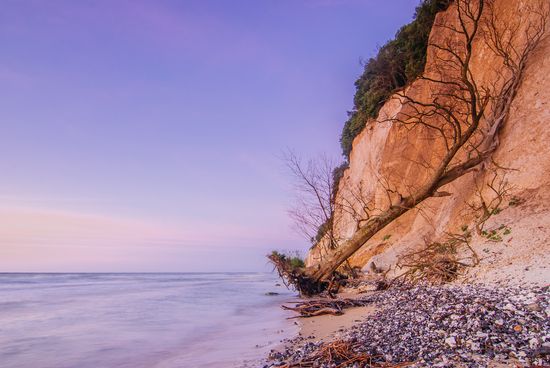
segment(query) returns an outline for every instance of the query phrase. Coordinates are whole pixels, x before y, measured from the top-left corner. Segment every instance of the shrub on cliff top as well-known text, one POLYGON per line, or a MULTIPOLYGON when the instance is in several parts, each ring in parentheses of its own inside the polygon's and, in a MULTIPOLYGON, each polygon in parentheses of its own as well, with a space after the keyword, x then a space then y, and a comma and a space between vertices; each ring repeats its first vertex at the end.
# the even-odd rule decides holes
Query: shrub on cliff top
POLYGON ((353 110, 348 113, 348 119, 345 124, 340 139, 343 155, 349 158, 353 140, 363 129, 368 118, 375 118, 384 102, 397 90, 403 87, 422 73, 426 60, 426 52, 429 34, 437 13, 447 8, 452 0, 425 0, 416 9, 414 20, 400 29, 396 34, 395 39, 389 41, 379 49, 378 54, 365 63, 363 74, 355 81, 356 90, 353 110))
POLYGON ((298 252, 291 252, 283 253, 276 251, 272 251, 272 255, 268 258, 278 259, 282 262, 286 263, 289 268, 292 269, 296 269, 305 267, 305 263, 304 261, 300 256, 298 252))

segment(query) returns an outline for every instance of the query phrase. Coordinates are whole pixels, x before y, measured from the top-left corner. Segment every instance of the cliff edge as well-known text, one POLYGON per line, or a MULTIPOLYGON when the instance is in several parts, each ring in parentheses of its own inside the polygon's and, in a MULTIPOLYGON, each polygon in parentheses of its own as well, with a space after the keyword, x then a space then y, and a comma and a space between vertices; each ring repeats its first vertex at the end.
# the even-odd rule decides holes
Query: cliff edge
MULTIPOLYGON (((402 258, 434 242, 443 242, 454 234, 469 233, 468 248, 462 252, 474 251, 479 259, 479 265, 463 269, 459 280, 488 283, 524 283, 547 284, 550 277, 550 132, 546 125, 550 122, 550 38, 547 34, 530 55, 520 86, 510 108, 509 115, 499 135, 499 146, 493 154, 490 164, 484 165, 445 186, 445 196, 428 199, 416 208, 404 214, 368 241, 350 260, 352 266, 366 267, 372 262, 381 270, 394 277, 404 271, 399 265, 402 258), (490 206, 490 215, 479 225, 483 204, 490 206)), ((386 102, 375 119, 367 121, 364 129, 353 141, 348 167, 339 183, 338 197, 347 196, 350 188, 358 188, 369 196, 369 205, 376 206, 391 187, 404 191, 409 187, 424 180, 427 172, 422 167, 441 151, 441 143, 422 130, 411 130, 388 119, 404 112, 403 99, 395 96, 386 102)), ((493 67, 494 56, 489 45, 479 43, 471 65, 475 79, 487 81, 499 79, 498 69, 493 67)), ((518 13, 534 5, 537 1, 495 0, 494 7, 498 27, 505 27, 518 19, 518 13)), ((338 236, 348 240, 357 230, 357 220, 349 211, 336 210, 338 236)), ((405 88, 404 95, 414 98, 420 98, 429 92, 424 80, 417 80, 405 88)), ((436 23, 450 25, 458 23, 456 6, 452 5, 436 16, 436 23)), ((425 74, 429 73, 440 54, 436 48, 428 46, 425 74)), ((308 266, 321 262, 322 243, 312 248, 307 258, 308 266)), ((433 27, 430 36, 430 43, 448 36, 451 28, 433 27)), ((513 32, 526 32, 522 27, 513 32)))

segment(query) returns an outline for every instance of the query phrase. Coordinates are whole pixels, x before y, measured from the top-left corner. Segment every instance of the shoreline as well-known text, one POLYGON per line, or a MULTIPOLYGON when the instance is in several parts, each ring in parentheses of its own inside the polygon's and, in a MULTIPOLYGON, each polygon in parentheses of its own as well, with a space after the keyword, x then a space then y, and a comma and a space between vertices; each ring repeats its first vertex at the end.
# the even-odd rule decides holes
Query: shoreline
POLYGON ((262 367, 290 367, 308 366, 329 367, 333 366, 346 367, 393 367, 397 366, 420 367, 550 367, 550 286, 513 286, 448 284, 439 286, 419 286, 397 287, 386 290, 357 294, 353 297, 370 301, 368 306, 346 309, 341 316, 325 315, 298 319, 300 331, 296 337, 285 340, 279 348, 272 350, 262 367))

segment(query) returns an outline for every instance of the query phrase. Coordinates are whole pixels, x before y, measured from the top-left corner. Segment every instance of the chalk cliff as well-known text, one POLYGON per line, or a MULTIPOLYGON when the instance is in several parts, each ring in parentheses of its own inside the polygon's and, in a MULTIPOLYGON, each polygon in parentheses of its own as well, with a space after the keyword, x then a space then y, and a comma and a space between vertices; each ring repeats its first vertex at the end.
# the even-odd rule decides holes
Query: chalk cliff
MULTIPOLYGON (((550 38, 547 34, 530 56, 519 90, 513 101, 508 119, 499 135, 499 145, 493 156, 494 165, 486 165, 481 169, 467 174, 443 188, 450 196, 428 199, 416 209, 406 213, 367 242, 350 260, 352 265, 363 267, 372 262, 382 269, 390 269, 390 274, 397 274, 401 271, 395 267, 399 257, 422 247, 429 242, 442 241, 451 233, 461 233, 467 227, 472 230, 479 213, 471 208, 480 204, 480 193, 487 201, 495 196, 488 185, 495 177, 494 185, 501 184, 507 192, 497 210, 485 223, 483 235, 473 231, 470 243, 481 259, 479 266, 467 270, 465 278, 485 282, 506 282, 520 283, 524 281, 546 283, 550 280, 550 131, 550 38), (496 235, 491 238, 492 229, 496 235)), ((394 97, 387 101, 380 111, 377 119, 369 120, 361 133, 354 139, 348 167, 339 184, 339 196, 344 196, 347 188, 360 188, 369 198, 371 207, 382 206, 386 190, 390 187, 402 192, 426 179, 427 171, 422 169, 422 163, 429 162, 443 148, 423 130, 411 131, 401 124, 389 122, 386 118, 398 115, 404 107, 400 99, 394 97)), ((498 80, 498 71, 493 67, 494 55, 487 44, 478 43, 472 69, 476 79, 485 81, 498 80)), ((495 0, 495 8, 499 26, 510 24, 523 12, 529 17, 528 7, 537 1, 495 0)), ((344 239, 350 238, 357 229, 357 222, 348 211, 338 210, 336 214, 338 236, 344 239)), ((457 22, 456 5, 451 5, 447 10, 437 15, 436 23, 452 25, 457 22)), ((418 97, 428 93, 426 83, 418 79, 405 89, 407 96, 418 97)), ((310 251, 307 260, 308 266, 320 262, 319 254, 323 245, 318 245, 310 251)), ((438 50, 428 46, 426 69, 427 74, 438 55, 438 50)), ((431 42, 445 36, 445 32, 452 32, 435 26, 430 35, 431 42)), ((526 31, 522 27, 515 32, 526 31)), ((522 22, 523 27, 529 22, 522 22)))

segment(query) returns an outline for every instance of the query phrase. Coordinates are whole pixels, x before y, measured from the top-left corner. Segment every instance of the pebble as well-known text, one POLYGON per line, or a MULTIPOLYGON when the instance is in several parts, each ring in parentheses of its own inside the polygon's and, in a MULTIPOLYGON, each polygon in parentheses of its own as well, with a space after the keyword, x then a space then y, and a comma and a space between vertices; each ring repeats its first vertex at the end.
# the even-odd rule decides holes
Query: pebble
MULTIPOLYGON (((364 353, 373 356, 373 363, 382 365, 414 362, 410 367, 487 367, 495 362, 522 367, 550 365, 550 320, 549 315, 550 293, 548 288, 532 287, 491 287, 476 285, 448 285, 436 286, 421 285, 410 287, 396 287, 368 294, 362 298, 378 305, 378 311, 361 322, 339 333, 339 339, 355 342, 356 353, 364 353), (533 300, 537 300, 535 308, 533 300)), ((265 368, 279 366, 283 363, 295 363, 315 353, 323 343, 306 341, 299 337, 291 341, 286 350, 275 359, 266 362, 265 368)), ((320 361, 317 367, 331 367, 320 361)))
POLYGON ((452 348, 456 346, 456 339, 454 337, 450 337, 446 339, 445 338, 445 343, 450 347, 452 348))

